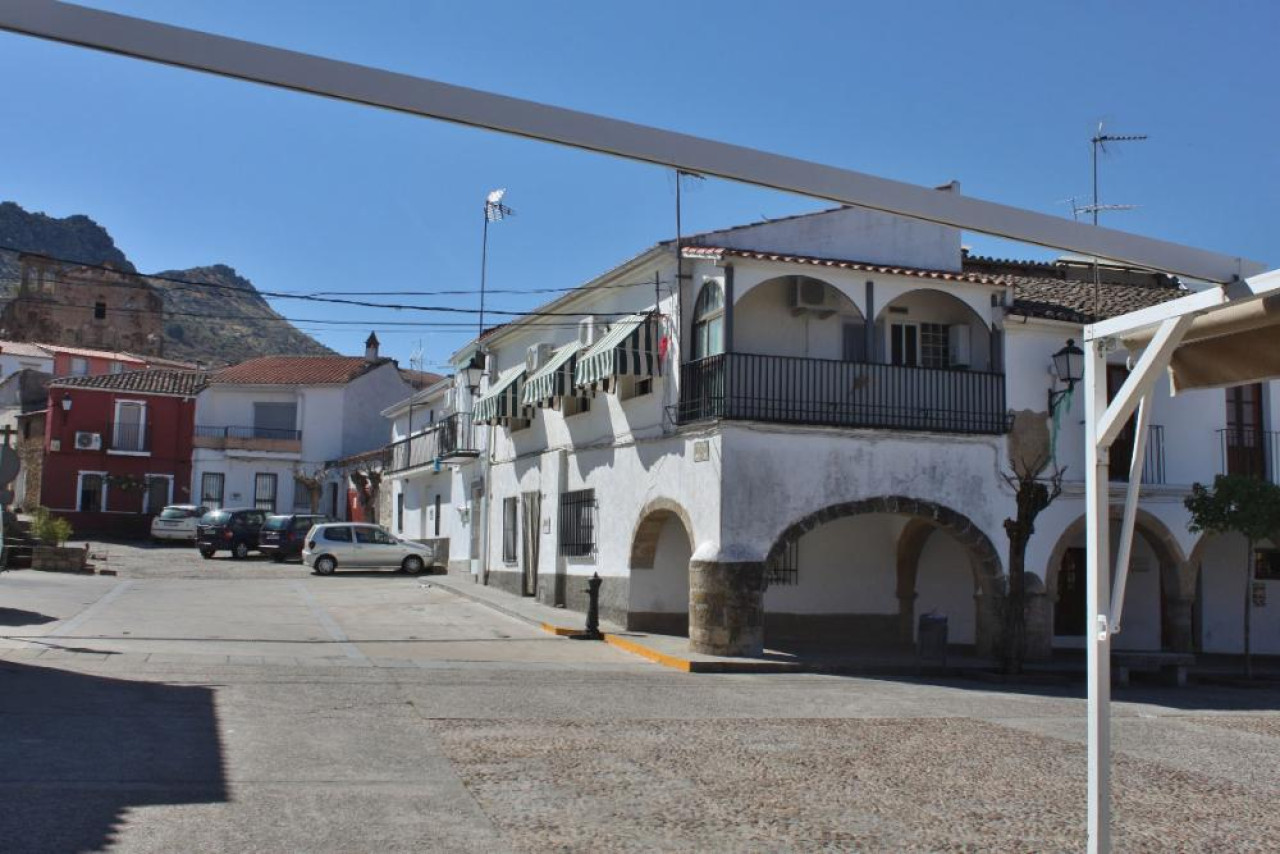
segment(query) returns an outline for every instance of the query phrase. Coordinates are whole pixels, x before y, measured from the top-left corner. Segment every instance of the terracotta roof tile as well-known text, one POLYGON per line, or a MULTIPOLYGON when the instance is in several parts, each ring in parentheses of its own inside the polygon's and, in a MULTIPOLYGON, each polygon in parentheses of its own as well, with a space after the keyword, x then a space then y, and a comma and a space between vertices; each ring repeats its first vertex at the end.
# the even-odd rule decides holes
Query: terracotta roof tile
POLYGON ((327 356, 268 356, 248 360, 216 372, 211 376, 210 383, 215 385, 232 384, 265 385, 345 385, 375 368, 393 361, 386 357, 371 362, 361 357, 327 356))
POLYGON ((782 263, 789 263, 876 273, 909 276, 938 280, 997 285, 1005 284, 1002 277, 970 272, 947 271, 901 266, 875 264, 856 260, 824 258, 750 250, 703 246, 685 246, 683 250, 684 257, 717 259, 721 257, 728 256, 782 263))
POLYGON ((161 368, 91 376, 61 377, 49 382, 50 388, 59 387, 83 388, 181 396, 193 396, 199 393, 207 383, 209 376, 206 372, 161 368))

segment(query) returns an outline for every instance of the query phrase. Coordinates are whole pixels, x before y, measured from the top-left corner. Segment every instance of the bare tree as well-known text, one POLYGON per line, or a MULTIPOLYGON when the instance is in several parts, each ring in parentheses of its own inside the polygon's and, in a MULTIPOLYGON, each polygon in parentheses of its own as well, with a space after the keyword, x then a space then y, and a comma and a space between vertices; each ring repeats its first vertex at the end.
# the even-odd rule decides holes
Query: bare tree
POLYGON ((327 471, 321 467, 306 469, 299 467, 294 470, 293 476, 296 484, 307 491, 309 502, 310 511, 313 515, 318 513, 323 494, 324 486, 327 479, 327 471))
POLYGON ((1004 672, 1011 674, 1021 673, 1026 652, 1026 609, 1027 605, 1025 567, 1027 545, 1034 533, 1036 519, 1061 493, 1065 469, 1053 464, 1052 471, 1046 472, 1051 467, 1051 455, 1046 452, 1011 460, 1009 473, 1001 475, 1014 491, 1016 509, 1014 517, 1004 520, 1004 529, 1009 539, 1008 586, 1005 604, 1001 647, 1004 672))
POLYGON ((349 477, 356 488, 358 502, 365 511, 367 520, 375 523, 379 522, 378 515, 378 500, 383 476, 382 467, 379 462, 366 462, 360 464, 349 473, 349 477))

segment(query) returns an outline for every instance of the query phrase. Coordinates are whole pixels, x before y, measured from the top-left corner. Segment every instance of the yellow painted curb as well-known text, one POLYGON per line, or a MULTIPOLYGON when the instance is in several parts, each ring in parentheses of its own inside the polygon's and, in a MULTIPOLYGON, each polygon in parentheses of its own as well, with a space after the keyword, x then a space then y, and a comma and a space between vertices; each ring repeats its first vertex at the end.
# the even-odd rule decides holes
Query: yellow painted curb
POLYGON ((580 633, 583 630, 563 627, 544 622, 540 624, 542 630, 557 636, 568 636, 580 633))
POLYGON ((604 638, 606 643, 659 664, 684 672, 692 672, 692 661, 663 653, 646 646, 616 635, 606 634, 604 638))

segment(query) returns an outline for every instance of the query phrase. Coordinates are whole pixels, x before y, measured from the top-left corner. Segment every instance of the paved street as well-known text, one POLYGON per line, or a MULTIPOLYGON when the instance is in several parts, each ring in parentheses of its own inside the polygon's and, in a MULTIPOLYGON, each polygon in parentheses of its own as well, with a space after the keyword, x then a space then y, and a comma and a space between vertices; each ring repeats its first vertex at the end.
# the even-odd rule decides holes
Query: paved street
MULTIPOLYGON (((1084 710, 1078 686, 1001 690, 991 684, 792 675, 695 676, 664 669, 602 644, 564 640, 406 575, 365 573, 318 578, 296 564, 202 560, 188 549, 98 547, 117 577, 11 572, 0 576, 0 848, 13 852, 478 851, 1080 850, 1084 823, 1084 710)), ((1280 695, 1275 689, 1137 687, 1118 693, 1116 803, 1120 851, 1272 850, 1280 828, 1273 806, 1280 783, 1280 695)))

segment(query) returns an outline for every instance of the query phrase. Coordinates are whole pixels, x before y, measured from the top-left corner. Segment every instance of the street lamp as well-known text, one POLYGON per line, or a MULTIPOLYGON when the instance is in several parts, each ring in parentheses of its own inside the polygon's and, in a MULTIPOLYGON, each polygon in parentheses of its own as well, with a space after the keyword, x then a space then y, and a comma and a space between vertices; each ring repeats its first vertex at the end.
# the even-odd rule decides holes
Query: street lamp
POLYGON ((468 364, 462 369, 466 386, 472 396, 476 396, 485 366, 485 356, 483 352, 477 349, 468 364))
POLYGON ((1058 379, 1066 384, 1066 388, 1062 390, 1055 390, 1051 388, 1048 393, 1049 415, 1053 416, 1062 399, 1071 393, 1075 384, 1083 379, 1084 351, 1076 345, 1074 339, 1068 339, 1065 346, 1052 356, 1054 371, 1058 379))
POLYGON ((484 206, 484 214, 482 238, 482 259, 479 300, 479 323, 478 338, 484 334, 485 296, 487 259, 487 237, 489 223, 502 221, 506 217, 514 214, 514 211, 501 202, 507 190, 503 188, 494 190, 487 194, 484 206))

